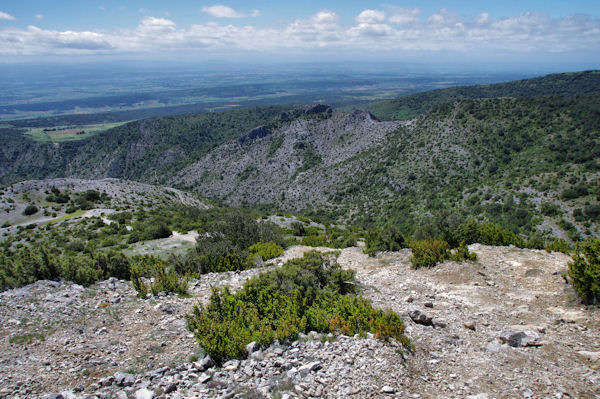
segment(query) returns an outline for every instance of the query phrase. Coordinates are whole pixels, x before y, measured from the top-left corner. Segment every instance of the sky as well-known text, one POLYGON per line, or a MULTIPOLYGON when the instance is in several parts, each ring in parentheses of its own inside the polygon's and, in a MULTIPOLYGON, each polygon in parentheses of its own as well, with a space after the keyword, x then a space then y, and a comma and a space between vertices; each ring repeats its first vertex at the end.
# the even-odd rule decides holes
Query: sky
POLYGON ((40 0, 0 0, 0 62, 57 60, 72 61, 83 59, 164 59, 206 60, 212 59, 253 60, 368 60, 448 62, 505 62, 542 64, 563 63, 582 68, 600 67, 600 5, 597 0, 537 0, 471 1, 461 0, 361 1, 351 0, 317 1, 313 0, 295 1, 180 1, 40 0))

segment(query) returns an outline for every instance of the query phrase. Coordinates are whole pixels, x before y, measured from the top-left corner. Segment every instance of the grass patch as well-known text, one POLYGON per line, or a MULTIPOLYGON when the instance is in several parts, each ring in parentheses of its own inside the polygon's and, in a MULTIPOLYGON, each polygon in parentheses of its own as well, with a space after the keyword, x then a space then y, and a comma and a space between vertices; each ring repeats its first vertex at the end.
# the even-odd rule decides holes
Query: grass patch
POLYGON ((50 224, 57 223, 74 218, 83 216, 86 212, 85 210, 77 210, 77 211, 65 215, 48 221, 43 224, 45 225, 50 224))
POLYGON ((44 335, 39 333, 28 333, 26 334, 16 335, 9 338, 9 343, 11 344, 22 345, 29 345, 35 340, 43 342, 45 339, 44 335))

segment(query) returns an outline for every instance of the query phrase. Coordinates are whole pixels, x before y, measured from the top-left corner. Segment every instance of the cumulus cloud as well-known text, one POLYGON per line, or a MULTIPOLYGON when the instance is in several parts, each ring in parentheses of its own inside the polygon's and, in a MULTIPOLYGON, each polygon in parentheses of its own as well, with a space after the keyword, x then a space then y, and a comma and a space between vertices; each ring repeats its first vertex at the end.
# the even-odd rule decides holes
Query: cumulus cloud
POLYGON ((43 20, 44 16, 41 14, 37 14, 35 15, 36 19, 41 20, 43 20))
POLYGON ((166 19, 162 18, 148 17, 144 17, 141 22, 137 29, 138 32, 146 33, 153 32, 158 32, 162 33, 167 32, 172 32, 176 30, 176 25, 173 21, 166 19))
POLYGON ((437 12, 431 15, 428 19, 429 24, 436 27, 447 26, 451 26, 455 25, 461 21, 456 14, 452 11, 445 8, 443 8, 437 12))
POLYGON ((241 18, 256 17, 260 15, 259 11, 255 9, 249 14, 241 13, 228 6, 222 5, 214 5, 202 7, 201 12, 206 13, 214 17, 219 18, 241 18))
POLYGON ((103 31, 66 31, 46 30, 32 26, 25 28, 0 28, 0 55, 87 54, 151 53, 162 54, 179 52, 224 50, 230 52, 244 50, 269 52, 294 51, 308 52, 323 49, 333 52, 346 50, 361 51, 391 51, 398 52, 406 50, 429 51, 503 51, 527 53, 532 52, 561 52, 584 51, 594 55, 600 53, 600 20, 584 15, 574 15, 556 19, 540 13, 526 13, 498 19, 492 19, 488 13, 482 13, 469 20, 461 19, 451 10, 443 9, 419 20, 421 11, 387 7, 385 11, 367 9, 358 14, 350 24, 344 24, 338 14, 332 11, 322 10, 307 18, 294 20, 285 25, 269 27, 237 26, 212 21, 188 26, 179 26, 172 19, 148 16, 142 18, 138 26, 132 29, 118 29, 103 31))
POLYGON ((0 11, 0 20, 9 20, 13 21, 17 19, 13 16, 7 13, 0 11))
POLYGON ((47 30, 41 29, 35 26, 29 26, 25 29, 8 29, 0 30, 0 54, 34 55, 47 53, 56 54, 97 54, 103 51, 107 51, 114 50, 113 45, 100 33, 88 31, 83 31, 77 32, 68 30, 63 32, 52 30, 47 30))
POLYGON ((410 24, 414 24, 418 22, 418 17, 421 13, 421 10, 417 8, 410 9, 406 9, 398 7, 390 7, 391 11, 388 20, 390 23, 404 25, 410 24))
POLYGON ((488 13, 484 12, 479 14, 475 17, 475 21, 477 25, 481 25, 486 24, 490 22, 490 17, 488 13))
POLYGON ((363 11, 355 18, 356 22, 360 24, 363 23, 370 24, 383 22, 386 16, 385 12, 377 10, 368 9, 363 11))

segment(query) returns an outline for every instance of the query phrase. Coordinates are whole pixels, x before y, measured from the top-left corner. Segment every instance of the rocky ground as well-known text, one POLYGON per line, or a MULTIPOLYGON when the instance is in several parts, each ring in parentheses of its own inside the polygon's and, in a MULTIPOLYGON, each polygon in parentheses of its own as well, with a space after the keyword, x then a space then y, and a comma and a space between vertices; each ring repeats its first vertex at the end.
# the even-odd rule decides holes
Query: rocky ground
MULTIPOLYGON (((191 298, 166 296, 145 300, 137 299, 129 282, 106 280, 87 289, 70 283, 45 281, 0 294, 0 397, 171 398, 217 397, 280 398, 311 397, 348 398, 394 397, 411 398, 600 398, 600 314, 597 309, 582 307, 563 278, 569 256, 541 251, 475 245, 470 248, 479 255, 476 263, 447 262, 432 269, 411 270, 408 250, 369 258, 358 248, 343 249, 337 260, 343 267, 355 269, 364 294, 380 307, 389 307, 401 314, 407 325, 407 333, 415 346, 413 354, 392 343, 385 343, 370 337, 329 336, 311 333, 290 344, 275 343, 268 348, 248 347, 249 359, 229 362, 218 368, 204 356, 185 327, 183 316, 196 301, 207 301, 211 286, 226 284, 237 287, 260 270, 208 275, 190 285, 191 298)), ((310 249, 306 247, 292 247, 275 264, 279 264, 310 249)))
POLYGON ((58 210, 54 211, 55 204, 48 203, 45 199, 49 190, 53 187, 73 193, 89 190, 95 190, 101 193, 106 193, 111 198, 109 204, 103 204, 117 210, 121 207, 130 207, 134 204, 140 207, 153 207, 163 205, 177 205, 192 206, 205 209, 210 207, 195 195, 183 191, 168 187, 150 185, 121 179, 109 178, 98 180, 89 180, 69 178, 56 178, 58 179, 33 180, 16 183, 0 190, 0 225, 6 222, 14 226, 45 222, 58 219, 66 215, 65 206, 60 206, 58 210), (24 216, 22 212, 28 204, 35 204, 41 211, 31 216, 24 216), (56 215, 43 214, 44 208, 53 211, 56 215))

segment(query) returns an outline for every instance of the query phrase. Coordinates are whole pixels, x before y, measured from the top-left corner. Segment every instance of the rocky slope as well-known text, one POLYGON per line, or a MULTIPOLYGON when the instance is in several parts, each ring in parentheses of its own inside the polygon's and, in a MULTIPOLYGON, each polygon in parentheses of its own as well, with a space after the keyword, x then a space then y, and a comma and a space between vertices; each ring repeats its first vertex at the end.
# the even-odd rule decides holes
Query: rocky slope
MULTIPOLYGON (((151 208, 161 206, 190 206, 205 209, 209 207, 206 202, 202 200, 196 195, 173 188, 146 184, 114 178, 109 178, 98 180, 89 180, 69 178, 51 179, 26 181, 13 184, 0 191, 0 225, 6 223, 13 226, 24 225, 64 219, 66 214, 64 206, 58 207, 46 201, 47 193, 54 187, 62 191, 73 193, 94 190, 107 195, 109 199, 104 203, 95 205, 103 208, 100 212, 111 213, 116 209, 133 207, 133 209, 140 208, 151 208), (28 204, 35 204, 41 211, 29 216, 24 216, 23 211, 28 204)), ((95 212, 91 212, 90 216, 97 216, 95 212)), ((11 231, 7 229, 4 233, 11 231)))
MULTIPOLYGON (((343 267, 357 269, 357 280, 377 306, 389 307, 403 315, 415 352, 402 351, 397 344, 381 342, 370 337, 323 336, 311 333, 290 344, 274 344, 267 348, 249 348, 250 358, 216 367, 200 353, 191 335, 184 329, 183 316, 195 301, 207 301, 211 285, 229 284, 235 288, 260 270, 208 275, 190 285, 191 298, 164 296, 144 301, 137 299, 129 282, 108 280, 86 289, 66 282, 42 282, 0 294, 0 372, 0 397, 60 397, 105 398, 274 397, 350 397, 477 398, 600 397, 600 317, 596 311, 581 306, 562 276, 569 258, 562 254, 511 248, 474 245, 470 248, 480 256, 477 263, 446 262, 432 269, 411 270, 408 250, 367 258, 358 247, 341 250, 337 260, 343 267)), ((272 267, 313 248, 292 247, 272 267)))
POLYGON ((235 141, 223 144, 175 176, 174 184, 192 188, 206 196, 221 198, 232 204, 280 203, 285 207, 301 209, 310 204, 328 202, 328 196, 340 189, 347 176, 353 174, 354 158, 380 145, 387 135, 402 126, 410 126, 412 122, 381 122, 365 111, 355 111, 348 114, 335 112, 330 118, 300 118, 260 135, 251 133, 235 141))

